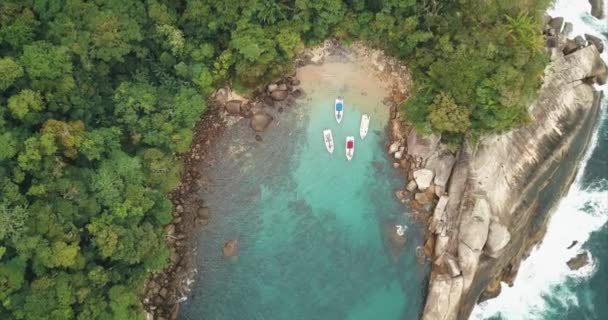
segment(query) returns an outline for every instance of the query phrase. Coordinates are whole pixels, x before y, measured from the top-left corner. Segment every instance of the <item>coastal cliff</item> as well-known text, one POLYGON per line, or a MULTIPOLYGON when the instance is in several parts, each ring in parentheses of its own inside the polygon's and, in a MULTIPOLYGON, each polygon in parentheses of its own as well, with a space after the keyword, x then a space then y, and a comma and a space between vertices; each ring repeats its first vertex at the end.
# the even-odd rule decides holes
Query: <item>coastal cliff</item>
MULTIPOLYGON (((442 196, 430 220, 429 229, 434 247, 431 254, 433 262, 427 299, 422 319, 427 320, 467 319, 476 302, 498 295, 500 288, 500 281, 513 281, 520 262, 543 236, 545 225, 552 207, 571 183, 598 116, 601 94, 593 88, 593 83, 605 83, 606 67, 595 44, 571 52, 563 48, 567 42, 552 49, 552 61, 545 71, 545 79, 537 100, 530 108, 532 124, 503 134, 488 136, 476 143, 467 143, 459 151, 446 189, 447 193, 442 196)), ((428 162, 420 167, 430 167, 428 162)))

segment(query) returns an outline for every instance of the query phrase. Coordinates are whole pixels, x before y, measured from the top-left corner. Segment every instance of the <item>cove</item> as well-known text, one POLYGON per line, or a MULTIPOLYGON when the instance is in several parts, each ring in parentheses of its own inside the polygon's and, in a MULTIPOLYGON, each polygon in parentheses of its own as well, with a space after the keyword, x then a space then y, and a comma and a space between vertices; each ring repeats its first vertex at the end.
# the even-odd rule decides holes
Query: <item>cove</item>
POLYGON ((399 177, 385 151, 385 130, 389 117, 389 109, 381 103, 389 94, 389 88, 362 65, 337 58, 320 65, 308 65, 297 69, 297 76, 307 97, 296 106, 282 112, 267 108, 275 118, 260 143, 255 140, 246 120, 242 120, 231 126, 215 141, 201 170, 204 174, 200 196, 212 212, 211 223, 201 230, 195 240, 194 264, 198 271, 191 294, 183 304, 180 313, 180 319, 387 319, 414 319, 420 316, 424 301, 428 270, 416 261, 416 247, 421 245, 421 226, 410 220, 406 207, 394 198, 393 191, 403 186, 403 178, 399 177), (384 230, 396 223, 408 225, 406 245, 397 255, 390 251, 384 230), (341 124, 337 124, 333 115, 333 101, 338 94, 345 97, 345 114, 341 124), (356 149, 353 161, 346 161, 344 148, 346 135, 356 136, 356 149), (330 155, 323 144, 322 131, 326 128, 332 128, 335 144, 334 153, 330 155), (363 112, 371 116, 370 130, 364 141, 359 138, 359 122, 363 112), (238 238, 239 248, 236 257, 222 256, 223 243, 238 238))

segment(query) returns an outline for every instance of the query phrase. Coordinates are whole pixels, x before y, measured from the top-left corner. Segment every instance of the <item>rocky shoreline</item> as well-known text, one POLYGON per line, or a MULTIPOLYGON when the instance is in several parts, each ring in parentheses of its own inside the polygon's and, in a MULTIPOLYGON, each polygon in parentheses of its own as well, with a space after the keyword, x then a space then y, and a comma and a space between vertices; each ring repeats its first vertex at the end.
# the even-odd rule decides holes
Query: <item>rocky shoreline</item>
MULTIPOLYGON (((241 96, 228 86, 219 89, 208 99, 208 108, 195 127, 190 151, 178 157, 184 164, 185 169, 180 186, 169 195, 174 207, 173 222, 165 227, 166 242, 171 251, 171 259, 170 264, 165 271, 152 276, 145 286, 142 301, 146 314, 146 319, 171 320, 178 318, 180 303, 186 299, 197 272, 193 265, 194 240, 197 233, 208 224, 212 216, 212 212, 198 196, 198 192, 205 189, 205 178, 201 168, 214 141, 223 134, 225 130, 243 119, 248 119, 255 141, 263 143, 263 132, 267 130, 278 115, 297 105, 297 100, 305 98, 306 94, 299 86, 300 82, 294 73, 255 90, 250 97, 241 96)), ((391 118, 395 119, 397 114, 396 107, 408 97, 411 78, 407 69, 397 59, 387 56, 380 50, 372 49, 359 42, 345 48, 337 40, 327 40, 319 47, 306 49, 294 60, 295 68, 311 64, 321 64, 332 59, 345 59, 359 63, 391 87, 391 96, 385 100, 385 104, 391 108, 391 118)), ((226 242, 223 248, 217 248, 226 256, 238 255, 238 239, 233 239, 226 242)))
MULTIPOLYGON (((424 177, 423 186, 428 186, 427 180, 440 177, 444 169, 451 172, 446 174, 447 188, 434 186, 441 191, 429 196, 433 205, 438 198, 432 216, 425 207, 423 218, 427 219, 428 231, 423 252, 433 261, 428 293, 422 320, 444 320, 467 319, 476 303, 495 297, 500 293, 502 281, 512 285, 522 260, 528 256, 532 248, 542 240, 551 211, 573 180, 580 160, 595 126, 602 94, 593 88, 593 84, 605 85, 608 69, 599 56, 604 46, 600 40, 590 35, 567 38, 572 28, 560 18, 547 17, 544 33, 551 61, 545 72, 545 80, 537 100, 529 109, 535 121, 531 125, 505 133, 485 137, 478 142, 464 144, 454 157, 441 151, 442 145, 437 137, 420 137, 411 129, 405 146, 400 142, 399 150, 404 147, 414 165, 408 172, 410 180, 405 190, 415 190, 414 186, 422 183, 415 178, 424 177), (445 161, 431 160, 443 156, 445 161), (432 172, 416 173, 427 169, 432 172)), ((581 255, 578 260, 570 263, 574 269, 585 263, 585 256, 581 255)), ((414 200, 425 199, 420 191, 414 195, 414 200)))

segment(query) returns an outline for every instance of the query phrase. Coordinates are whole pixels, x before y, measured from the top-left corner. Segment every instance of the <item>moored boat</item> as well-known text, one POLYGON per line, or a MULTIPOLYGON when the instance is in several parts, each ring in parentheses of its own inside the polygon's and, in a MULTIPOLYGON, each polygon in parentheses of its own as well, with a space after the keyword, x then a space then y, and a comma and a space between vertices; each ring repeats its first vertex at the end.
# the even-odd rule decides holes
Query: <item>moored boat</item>
POLYGON ((330 154, 333 153, 334 147, 333 138, 332 133, 330 129, 324 129, 323 132, 324 142, 327 150, 330 154))
POLYGON ((341 97, 337 97, 339 98, 336 98, 334 107, 335 113, 335 117, 337 122, 340 123, 342 120, 344 111, 344 107, 343 98, 341 97))
POLYGON ((361 139, 364 139, 368 132, 369 126, 370 118, 368 114, 363 114, 361 118, 360 129, 360 135, 361 139))
POLYGON ((352 159, 354 155, 355 140, 353 136, 348 136, 346 139, 346 156, 349 162, 352 159))

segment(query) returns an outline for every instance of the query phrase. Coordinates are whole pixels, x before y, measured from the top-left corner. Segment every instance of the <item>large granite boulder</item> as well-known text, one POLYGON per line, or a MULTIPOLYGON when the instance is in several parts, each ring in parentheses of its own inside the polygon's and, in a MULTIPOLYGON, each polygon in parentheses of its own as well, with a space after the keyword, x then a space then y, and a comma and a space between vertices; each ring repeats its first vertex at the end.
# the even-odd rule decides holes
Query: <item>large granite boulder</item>
POLYGON ((568 260, 567 264, 570 269, 575 271, 585 266, 589 263, 589 257, 587 252, 585 250, 585 252, 578 254, 574 257, 568 260))
POLYGON ((587 41, 583 36, 579 35, 574 38, 574 41, 579 49, 583 48, 587 46, 587 41))
POLYGON ((578 47, 575 41, 571 39, 567 39, 563 48, 562 51, 564 55, 568 55, 574 52, 578 49, 578 47))
POLYGON ((420 169, 415 171, 414 171, 413 175, 419 189, 419 190, 423 191, 429 188, 433 180, 434 176, 434 172, 428 169, 420 169))
POLYGON ((444 153, 440 155, 433 155, 427 162, 426 168, 427 168, 433 171, 435 175, 434 184, 443 188, 447 187, 446 186, 456 160, 454 155, 450 153, 444 153))
POLYGON ((604 7, 604 0, 588 0, 591 5, 591 15, 595 17, 600 20, 604 18, 605 14, 604 7))
POLYGON ((463 287, 463 277, 459 276, 454 278, 446 274, 440 274, 431 279, 431 282, 427 296, 427 300, 422 318, 422 320, 457 320, 458 305, 461 299, 463 287))
POLYGON ((250 122, 251 128, 257 132, 261 132, 266 130, 270 123, 272 122, 273 118, 272 116, 264 112, 260 113, 257 113, 252 116, 250 122))
POLYGON ((241 109, 242 101, 238 100, 231 100, 227 102, 226 103, 225 108, 228 113, 232 115, 239 115, 241 111, 241 109))
POLYGON ((503 248, 510 242, 511 236, 507 228, 502 224, 498 222, 492 221, 490 224, 487 241, 484 248, 484 253, 489 256, 493 258, 497 258, 500 254, 503 248))
POLYGON ((421 158, 425 160, 430 157, 437 147, 439 143, 441 137, 437 135, 433 134, 427 136, 423 136, 418 134, 415 129, 412 129, 408 135, 407 140, 408 154, 411 156, 421 158))
POLYGON ((564 21, 564 18, 562 17, 555 17, 550 20, 548 24, 549 26, 550 27, 558 33, 561 32, 564 21))
POLYGON ((599 38, 590 34, 585 34, 585 37, 588 42, 593 45, 598 49, 599 53, 602 53, 604 49, 604 45, 602 40, 599 38))
POLYGON ((288 97, 289 93, 287 90, 283 90, 275 89, 271 94, 272 99, 277 100, 275 101, 280 101, 284 100, 288 97))
POLYGON ((457 258, 462 275, 453 279, 448 273, 444 263, 433 263, 426 305, 422 319, 426 320, 467 319, 483 291, 493 279, 502 274, 512 280, 522 258, 534 244, 533 239, 551 214, 547 211, 551 206, 535 206, 537 202, 555 203, 567 190, 577 169, 576 165, 584 154, 601 110, 599 100, 600 95, 587 80, 600 74, 605 66, 595 46, 587 46, 566 56, 557 56, 545 70, 544 83, 540 90, 538 99, 528 108, 533 123, 504 133, 485 136, 475 143, 465 143, 460 152, 448 188, 450 197, 445 215, 447 219, 446 230, 441 234, 448 236, 446 248, 443 252, 438 251, 439 236, 436 242, 436 257, 448 253, 457 258), (511 239, 507 243, 498 257, 493 259, 480 256, 488 241, 494 249, 500 248, 506 241, 506 231, 500 237, 495 225, 490 233, 490 223, 499 222, 509 230, 511 239), (461 283, 457 284, 454 279, 460 279, 461 283))

